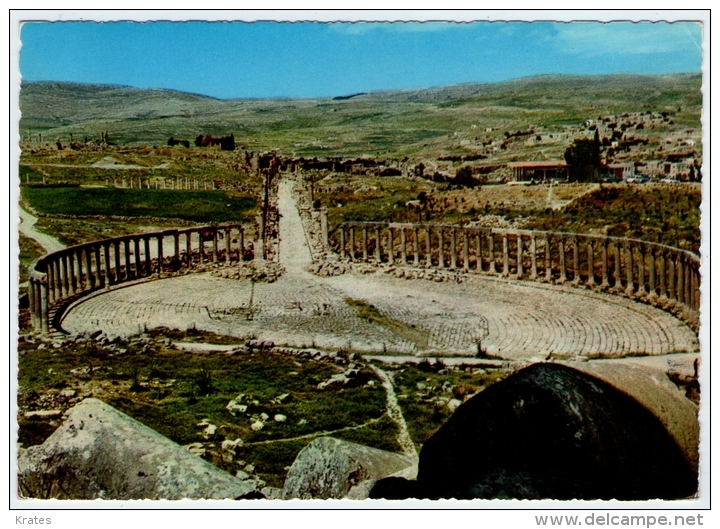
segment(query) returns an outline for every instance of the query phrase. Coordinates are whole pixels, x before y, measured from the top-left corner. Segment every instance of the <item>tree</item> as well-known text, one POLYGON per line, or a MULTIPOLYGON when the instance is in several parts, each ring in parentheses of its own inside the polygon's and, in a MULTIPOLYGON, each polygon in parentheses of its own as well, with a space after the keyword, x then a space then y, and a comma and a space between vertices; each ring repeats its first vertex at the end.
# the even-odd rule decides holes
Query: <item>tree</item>
POLYGON ((474 178, 472 174, 472 168, 468 166, 464 166, 457 171, 452 183, 457 186, 464 187, 469 187, 471 188, 480 185, 480 181, 474 178))
POLYGON ((593 139, 575 139, 572 145, 567 148, 564 154, 565 160, 569 166, 569 173, 570 181, 592 181, 596 179, 597 175, 597 171, 600 166, 600 141, 597 129, 593 139))

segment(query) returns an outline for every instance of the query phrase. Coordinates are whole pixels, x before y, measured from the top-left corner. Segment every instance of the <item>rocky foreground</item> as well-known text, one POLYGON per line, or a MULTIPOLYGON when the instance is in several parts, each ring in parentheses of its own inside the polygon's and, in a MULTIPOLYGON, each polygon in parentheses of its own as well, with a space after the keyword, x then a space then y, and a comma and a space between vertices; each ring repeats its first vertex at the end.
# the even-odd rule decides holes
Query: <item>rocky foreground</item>
POLYGON ((690 497, 697 493, 697 408, 665 384, 643 384, 648 390, 634 398, 599 378, 561 364, 533 364, 462 403, 448 421, 425 443, 418 459, 327 437, 318 438, 300 452, 289 470, 283 489, 264 487, 256 481, 230 475, 96 398, 85 399, 67 412, 64 422, 43 444, 22 451, 18 460, 19 496, 27 498, 88 499, 410 499, 479 498, 552 499, 618 499, 622 500, 675 499, 690 497))

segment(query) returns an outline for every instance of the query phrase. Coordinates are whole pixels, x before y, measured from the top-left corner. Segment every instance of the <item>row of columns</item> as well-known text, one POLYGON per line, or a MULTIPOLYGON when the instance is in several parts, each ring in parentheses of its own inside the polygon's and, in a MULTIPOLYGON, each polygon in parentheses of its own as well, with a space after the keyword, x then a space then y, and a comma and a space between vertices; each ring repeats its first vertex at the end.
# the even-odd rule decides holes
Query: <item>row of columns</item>
MULTIPOLYGON (((164 178, 143 178, 139 177, 119 178, 115 177, 113 180, 113 186, 117 188, 144 188, 149 189, 153 187, 157 189, 184 190, 216 190, 215 180, 199 180, 196 178, 191 179, 188 177, 177 177, 168 179, 164 178)), ((110 186, 110 180, 106 178, 106 185, 110 186)))
POLYGON ((518 278, 595 286, 633 296, 658 296, 676 300, 695 310, 699 310, 699 259, 682 250, 640 241, 617 238, 543 232, 525 232, 411 224, 397 225, 370 223, 350 223, 338 227, 340 258, 371 260, 393 264, 469 270, 518 278), (498 248, 498 237, 502 246, 498 248))
POLYGON ((227 266, 232 261, 243 260, 245 243, 243 225, 235 224, 149 233, 95 242, 68 248, 52 253, 40 260, 30 278, 28 299, 32 325, 36 329, 47 332, 50 326, 50 313, 53 306, 61 301, 98 288, 108 288, 112 285, 154 275, 160 276, 169 267, 173 273, 183 268, 190 269, 201 263, 208 262, 219 264, 222 259, 227 266), (166 260, 164 245, 167 237, 173 240, 171 253, 166 260), (224 238, 224 255, 220 253, 219 238, 224 238), (184 252, 181 252, 180 236, 185 238, 184 252), (233 235, 237 238, 237 244, 232 246, 233 235), (205 249, 208 242, 212 246, 209 252, 205 249), (195 255, 200 256, 196 263, 195 255))

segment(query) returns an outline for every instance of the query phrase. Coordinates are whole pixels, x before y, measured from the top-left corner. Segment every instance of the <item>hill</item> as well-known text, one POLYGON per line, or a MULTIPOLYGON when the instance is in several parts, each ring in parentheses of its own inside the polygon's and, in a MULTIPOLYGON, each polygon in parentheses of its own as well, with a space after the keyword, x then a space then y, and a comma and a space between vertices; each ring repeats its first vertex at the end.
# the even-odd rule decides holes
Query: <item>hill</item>
POLYGON ((699 129, 702 102, 700 73, 664 76, 615 75, 611 76, 539 76, 492 84, 466 84, 446 87, 361 94, 320 99, 242 99, 220 100, 205 96, 161 89, 144 89, 120 86, 48 82, 23 82, 20 95, 21 120, 20 131, 23 136, 42 132, 45 138, 69 140, 71 132, 76 139, 91 138, 108 129, 112 140, 121 143, 164 144, 169 137, 193 139, 197 134, 209 132, 218 135, 234 133, 241 146, 254 150, 276 149, 284 154, 300 156, 335 156, 434 157, 472 152, 475 144, 482 142, 487 130, 521 130, 531 127, 541 127, 552 132, 581 123, 589 117, 626 112, 671 111, 678 126, 699 129))

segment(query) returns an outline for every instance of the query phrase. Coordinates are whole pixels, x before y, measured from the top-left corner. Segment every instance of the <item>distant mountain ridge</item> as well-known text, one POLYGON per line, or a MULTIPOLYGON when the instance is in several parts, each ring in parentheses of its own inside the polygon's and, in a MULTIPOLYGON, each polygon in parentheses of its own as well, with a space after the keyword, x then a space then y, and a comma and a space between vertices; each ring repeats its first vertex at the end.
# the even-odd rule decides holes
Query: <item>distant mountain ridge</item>
MULTIPOLYGON (((688 126, 697 127, 702 107, 702 77, 700 73, 656 76, 628 74, 600 76, 545 75, 521 78, 497 83, 471 83, 429 88, 357 93, 318 98, 219 99, 204 95, 159 88, 152 89, 115 85, 43 81, 22 83, 19 98, 21 114, 20 132, 26 139, 30 135, 62 140, 92 138, 106 130, 120 143, 165 144, 169 137, 192 140, 199 134, 209 133, 222 136, 232 133, 251 149, 278 149, 308 156, 385 154, 401 156, 420 151, 465 152, 466 148, 450 137, 458 131, 509 129, 522 130, 532 126, 557 127, 584 122, 588 118, 616 112, 675 111, 682 107, 688 126)), ((469 132, 465 141, 480 142, 479 134, 469 132)))

